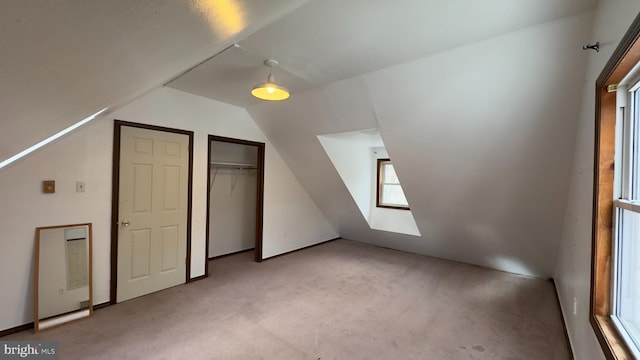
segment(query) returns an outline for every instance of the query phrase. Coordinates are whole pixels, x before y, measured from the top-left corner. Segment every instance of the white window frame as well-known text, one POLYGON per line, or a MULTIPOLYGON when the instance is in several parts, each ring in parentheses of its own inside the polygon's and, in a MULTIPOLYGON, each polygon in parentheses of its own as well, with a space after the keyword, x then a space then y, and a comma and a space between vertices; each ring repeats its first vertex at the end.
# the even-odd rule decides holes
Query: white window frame
POLYGON ((613 242, 612 257, 613 265, 612 269, 611 314, 612 321, 629 348, 636 358, 640 358, 640 334, 636 339, 631 335, 630 330, 623 319, 618 316, 620 308, 620 299, 618 295, 622 292, 621 285, 622 268, 621 259, 622 223, 623 219, 622 215, 625 210, 640 215, 640 122, 640 76, 636 73, 630 80, 624 79, 618 86, 617 90, 616 147, 615 162, 622 165, 615 168, 613 212, 613 242), (629 87, 625 84, 633 84, 629 87))
POLYGON ((383 189, 385 185, 397 185, 404 191, 400 182, 396 183, 384 183, 384 165, 388 164, 394 166, 389 158, 383 158, 381 159, 377 159, 377 166, 376 170, 377 176, 376 207, 403 210, 410 210, 407 199, 407 204, 393 203, 388 203, 383 201, 383 189))

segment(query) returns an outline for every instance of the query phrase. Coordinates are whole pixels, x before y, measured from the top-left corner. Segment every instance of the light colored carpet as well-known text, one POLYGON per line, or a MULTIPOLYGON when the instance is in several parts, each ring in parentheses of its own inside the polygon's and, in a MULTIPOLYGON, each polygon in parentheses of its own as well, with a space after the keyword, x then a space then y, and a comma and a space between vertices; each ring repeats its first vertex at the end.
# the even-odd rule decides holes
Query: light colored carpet
POLYGON ((251 252, 210 261, 210 278, 159 292, 96 311, 91 318, 36 334, 30 331, 13 334, 1 340, 59 340, 60 359, 401 359, 570 359, 553 286, 550 282, 342 240, 338 240, 259 263, 253 262, 251 252))

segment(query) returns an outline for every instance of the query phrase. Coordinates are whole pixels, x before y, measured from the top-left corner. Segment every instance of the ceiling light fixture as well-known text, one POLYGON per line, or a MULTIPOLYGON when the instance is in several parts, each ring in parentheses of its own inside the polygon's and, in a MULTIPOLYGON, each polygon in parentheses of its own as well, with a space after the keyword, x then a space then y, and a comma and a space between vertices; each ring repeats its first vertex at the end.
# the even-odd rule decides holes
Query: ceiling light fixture
POLYGON ((252 88, 251 94, 255 97, 262 100, 269 101, 280 101, 288 99, 290 95, 289 91, 283 86, 276 83, 273 75, 272 74, 273 67, 278 65, 278 61, 272 59, 268 59, 264 61, 265 65, 270 67, 270 71, 267 78, 267 82, 258 84, 252 88))

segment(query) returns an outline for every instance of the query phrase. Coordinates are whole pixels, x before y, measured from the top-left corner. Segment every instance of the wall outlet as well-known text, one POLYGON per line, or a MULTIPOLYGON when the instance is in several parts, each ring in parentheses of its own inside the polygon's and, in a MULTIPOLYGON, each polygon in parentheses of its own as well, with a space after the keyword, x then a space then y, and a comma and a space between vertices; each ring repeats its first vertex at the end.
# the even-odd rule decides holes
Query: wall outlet
POLYGON ((86 186, 84 182, 80 181, 76 181, 76 192, 81 193, 86 191, 86 186))

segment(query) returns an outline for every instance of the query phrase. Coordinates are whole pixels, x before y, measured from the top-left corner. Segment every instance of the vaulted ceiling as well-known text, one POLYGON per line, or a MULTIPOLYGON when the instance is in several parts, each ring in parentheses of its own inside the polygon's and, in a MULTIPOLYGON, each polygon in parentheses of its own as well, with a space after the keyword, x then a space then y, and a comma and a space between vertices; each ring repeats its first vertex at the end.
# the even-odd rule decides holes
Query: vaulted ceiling
POLYGON ((54 1, 25 0, 0 2, 0 73, 0 160, 105 107, 117 107, 165 83, 174 88, 246 108, 330 222, 343 237, 532 275, 549 276, 553 270, 563 217, 586 62, 581 46, 590 40, 592 13, 596 0, 467 0, 447 1, 425 0, 310 0, 240 0, 54 1), (395 165, 422 236, 418 237, 370 230, 318 141, 316 135, 377 128, 395 165), (273 71, 277 79, 292 90, 292 99, 282 103, 265 103, 250 97, 249 89, 268 75, 262 60, 275 57, 282 64, 273 71))
MULTIPOLYGON (((276 78, 296 93, 377 70, 501 35, 585 12, 593 9, 596 0, 526 1, 493 0, 480 2, 472 0, 443 1, 437 0, 404 0, 400 1, 366 0, 341 1, 337 0, 308 1, 294 11, 237 42, 237 46, 229 49, 170 84, 175 88, 243 107, 259 104, 259 100, 252 98, 247 89, 266 78, 267 70, 262 64, 264 59, 271 58, 278 60, 281 64, 274 72, 276 78)), ((545 44, 530 44, 542 49, 545 44)))
POLYGON ((116 108, 163 84, 189 68, 301 5, 305 0, 277 0, 261 1, 239 0, 197 0, 185 1, 163 0, 62 0, 50 1, 28 0, 11 0, 0 2, 0 110, 0 159, 4 160, 10 156, 105 107, 116 108))

